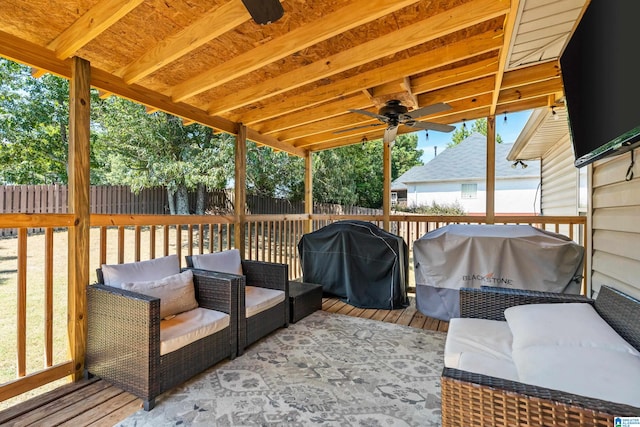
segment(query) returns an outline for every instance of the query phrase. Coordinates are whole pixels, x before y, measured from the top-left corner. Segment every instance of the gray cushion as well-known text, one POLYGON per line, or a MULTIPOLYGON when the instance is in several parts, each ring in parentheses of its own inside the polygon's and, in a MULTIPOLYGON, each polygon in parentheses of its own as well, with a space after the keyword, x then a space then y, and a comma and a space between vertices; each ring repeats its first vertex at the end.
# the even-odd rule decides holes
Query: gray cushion
POLYGON ((135 282, 157 280, 180 273, 180 267, 177 255, 170 255, 168 256, 139 262, 120 264, 102 265, 101 268, 105 285, 107 285, 120 288, 122 283, 127 282, 135 282))

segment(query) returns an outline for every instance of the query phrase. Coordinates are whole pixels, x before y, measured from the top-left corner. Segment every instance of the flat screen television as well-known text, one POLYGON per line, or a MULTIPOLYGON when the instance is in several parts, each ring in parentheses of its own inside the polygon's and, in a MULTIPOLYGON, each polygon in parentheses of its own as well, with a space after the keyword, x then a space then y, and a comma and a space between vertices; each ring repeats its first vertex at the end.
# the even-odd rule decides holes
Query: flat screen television
POLYGON ((560 56, 560 65, 565 92, 565 97, 576 167, 582 167, 599 159, 624 153, 640 145, 640 68, 637 64, 637 57, 640 50, 640 0, 591 0, 579 23, 560 56))

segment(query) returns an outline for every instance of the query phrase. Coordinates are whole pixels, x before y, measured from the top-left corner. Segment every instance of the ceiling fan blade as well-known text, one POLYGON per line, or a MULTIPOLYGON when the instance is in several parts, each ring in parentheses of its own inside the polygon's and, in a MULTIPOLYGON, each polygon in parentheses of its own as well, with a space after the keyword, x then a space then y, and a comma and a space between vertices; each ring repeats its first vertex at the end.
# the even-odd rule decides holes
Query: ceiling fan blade
POLYGON ((452 132, 456 127, 449 125, 430 122, 414 121, 403 123, 408 126, 420 129, 431 130, 442 132, 452 132))
POLYGON ((399 126, 390 126, 385 129, 385 131, 383 139, 384 143, 392 143, 395 139, 397 133, 398 127, 399 126))
POLYGON ((415 119, 416 118, 425 116, 449 110, 453 107, 445 103, 437 103, 427 106, 423 107, 407 113, 405 115, 415 119))
POLYGON ((384 116, 364 110, 356 109, 349 109, 348 111, 360 114, 367 115, 367 116, 375 118, 384 122, 387 123, 388 119, 386 116, 384 116))
POLYGON ((351 128, 338 130, 333 132, 334 134, 338 134, 356 130, 362 129, 370 127, 374 127, 382 125, 381 123, 373 123, 375 124, 370 124, 359 126, 353 127, 351 128))
POLYGON ((241 0, 253 19, 257 24, 264 25, 275 22, 283 16, 284 10, 279 0, 241 0))

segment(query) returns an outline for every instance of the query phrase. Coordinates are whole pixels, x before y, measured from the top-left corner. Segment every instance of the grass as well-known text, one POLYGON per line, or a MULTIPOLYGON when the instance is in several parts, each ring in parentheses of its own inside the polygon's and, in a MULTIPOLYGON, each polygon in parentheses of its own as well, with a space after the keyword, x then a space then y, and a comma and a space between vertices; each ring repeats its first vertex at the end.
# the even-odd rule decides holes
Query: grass
MULTIPOLYGON (((17 379, 17 265, 18 238, 2 238, 0 242, 0 338, 0 384, 17 379)), ((28 236, 27 249, 27 312, 26 343, 26 374, 37 372, 45 367, 45 348, 44 344, 45 304, 44 271, 45 237, 43 233, 28 236)), ((54 232, 53 269, 53 286, 54 290, 53 305, 53 364, 64 362, 70 359, 68 353, 67 324, 67 291, 68 260, 67 231, 54 232)), ((91 229, 90 264, 90 282, 95 282, 95 271, 100 265, 99 242, 99 229, 91 229)), ((19 396, 0 402, 0 410, 4 409, 26 399, 66 383, 69 379, 63 379, 19 396)), ((107 263, 117 263, 117 229, 113 228, 107 231, 107 263)), ((133 229, 126 229, 125 234, 124 262, 135 262, 135 235, 133 229)), ((141 259, 149 259, 149 229, 143 229, 141 233, 141 259)), ((164 230, 160 226, 156 231, 156 256, 163 256, 164 230)), ((170 229, 169 253, 175 253, 175 229, 170 229)), ((183 245, 187 242, 183 231, 183 245)))
MULTIPOLYGON (((0 238, 0 384, 17 379, 17 270, 18 238, 0 238)), ((45 238, 44 234, 29 235, 27 242, 27 301, 26 356, 27 374, 37 372, 45 367, 44 326, 45 309, 44 270, 45 238)), ((53 364, 68 361, 67 317, 68 233, 64 231, 54 232, 53 268, 54 306, 53 333, 53 364)), ((99 228, 92 228, 90 240, 90 283, 95 282, 95 270, 100 266, 99 239, 99 228)), ((0 402, 0 410, 57 387, 69 381, 69 379, 61 379, 11 399, 0 402)), ((118 228, 110 228, 107 232, 107 264, 118 263, 118 228)), ((124 262, 135 262, 135 229, 125 229, 124 262)), ((141 260, 150 259, 149 228, 143 228, 140 235, 141 260)), ((164 256, 164 229, 160 226, 156 230, 156 257, 164 256)), ((169 254, 176 254, 175 239, 175 227, 169 230, 169 254)), ((188 245, 187 232, 182 232, 182 255, 188 254, 188 245)), ((414 286, 413 268, 410 268, 409 283, 414 286)), ((197 233, 194 233, 194 245, 198 246, 197 233)))

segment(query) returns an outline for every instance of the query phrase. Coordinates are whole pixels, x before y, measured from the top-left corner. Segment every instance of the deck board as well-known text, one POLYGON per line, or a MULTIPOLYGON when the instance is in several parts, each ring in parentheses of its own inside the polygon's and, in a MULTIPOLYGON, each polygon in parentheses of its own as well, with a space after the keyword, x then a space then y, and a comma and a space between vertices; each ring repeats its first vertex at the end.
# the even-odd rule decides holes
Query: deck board
MULTIPOLYGON (((92 378, 63 386, 0 412, 0 425, 57 425, 75 427, 92 425, 92 427, 113 426, 142 408, 141 400, 97 378, 92 378)), ((425 316, 417 310, 413 300, 408 307, 395 310, 371 309, 357 308, 335 298, 324 298, 322 304, 323 311, 376 320, 424 329, 447 332, 449 323, 425 316)))

